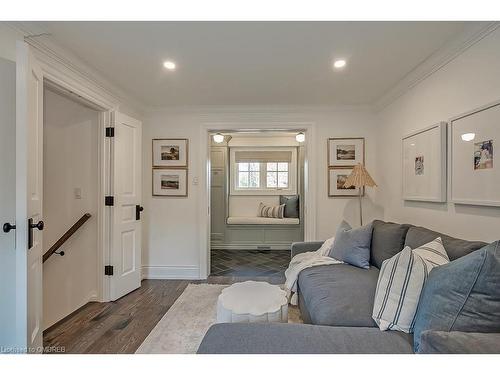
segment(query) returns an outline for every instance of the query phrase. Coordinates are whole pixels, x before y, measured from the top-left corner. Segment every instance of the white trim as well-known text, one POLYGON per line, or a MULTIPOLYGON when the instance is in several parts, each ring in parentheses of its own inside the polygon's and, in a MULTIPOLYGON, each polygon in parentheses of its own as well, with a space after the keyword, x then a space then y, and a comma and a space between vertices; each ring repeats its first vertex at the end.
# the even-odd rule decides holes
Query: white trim
POLYGON ((200 174, 200 187, 201 195, 199 205, 200 240, 199 257, 200 262, 199 279, 206 279, 210 272, 210 259, 209 255, 210 247, 210 143, 210 133, 220 131, 234 131, 251 129, 264 131, 277 130, 285 130, 304 131, 307 139, 304 143, 304 202, 303 206, 304 228, 304 241, 314 240, 316 236, 316 195, 317 183, 316 179, 317 149, 313 143, 315 139, 315 122, 271 121, 248 121, 244 122, 208 122, 200 124, 200 148, 199 153, 201 169, 200 174))
POLYGON ((200 272, 199 267, 195 265, 177 266, 170 266, 164 265, 160 266, 152 265, 147 266, 142 266, 142 279, 180 279, 195 280, 199 279, 200 272))
POLYGON ((441 48, 432 54, 411 71, 386 93, 373 103, 373 109, 377 112, 379 112, 388 106, 415 86, 451 62, 467 50, 500 27, 500 22, 472 22, 466 29, 451 41, 447 43, 441 48))

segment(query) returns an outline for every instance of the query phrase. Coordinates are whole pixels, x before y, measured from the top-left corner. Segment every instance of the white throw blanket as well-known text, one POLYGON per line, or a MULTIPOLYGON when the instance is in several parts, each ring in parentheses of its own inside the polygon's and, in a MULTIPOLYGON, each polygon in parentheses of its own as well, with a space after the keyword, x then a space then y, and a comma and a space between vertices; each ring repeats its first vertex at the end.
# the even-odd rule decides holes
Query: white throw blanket
POLYGON ((307 268, 324 265, 344 263, 326 255, 333 244, 333 238, 332 238, 324 242, 326 243, 317 251, 301 253, 293 257, 288 268, 285 272, 286 281, 285 282, 285 286, 287 290, 290 302, 293 306, 298 304, 297 283, 298 276, 301 271, 307 268))

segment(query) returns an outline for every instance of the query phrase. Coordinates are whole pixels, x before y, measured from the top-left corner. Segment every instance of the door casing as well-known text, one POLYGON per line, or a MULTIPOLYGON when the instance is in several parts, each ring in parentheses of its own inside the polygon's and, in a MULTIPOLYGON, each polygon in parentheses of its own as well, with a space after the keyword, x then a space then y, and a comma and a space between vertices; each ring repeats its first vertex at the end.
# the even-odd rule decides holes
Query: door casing
POLYGON ((200 124, 200 148, 199 152, 201 169, 200 181, 201 199, 199 207, 200 226, 199 273, 199 279, 206 279, 210 273, 210 240, 211 226, 210 191, 210 134, 220 132, 242 132, 248 130, 265 132, 278 130, 299 131, 306 133, 304 163, 304 241, 313 241, 316 237, 316 173, 317 147, 314 147, 315 135, 315 122, 310 122, 278 121, 256 122, 250 120, 243 122, 213 122, 200 124))

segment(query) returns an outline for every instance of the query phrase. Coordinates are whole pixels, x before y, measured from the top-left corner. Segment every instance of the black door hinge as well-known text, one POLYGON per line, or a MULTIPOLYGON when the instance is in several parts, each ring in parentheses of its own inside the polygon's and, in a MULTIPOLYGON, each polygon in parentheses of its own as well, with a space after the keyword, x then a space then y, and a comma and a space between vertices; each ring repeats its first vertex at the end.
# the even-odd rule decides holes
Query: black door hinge
POLYGON ((105 206, 114 206, 114 196, 105 196, 105 206))
POLYGON ((106 264, 104 272, 106 276, 112 276, 113 274, 113 266, 109 265, 107 265, 106 264))
POLYGON ((106 127, 105 132, 106 137, 114 137, 115 135, 115 131, 114 127, 106 127))

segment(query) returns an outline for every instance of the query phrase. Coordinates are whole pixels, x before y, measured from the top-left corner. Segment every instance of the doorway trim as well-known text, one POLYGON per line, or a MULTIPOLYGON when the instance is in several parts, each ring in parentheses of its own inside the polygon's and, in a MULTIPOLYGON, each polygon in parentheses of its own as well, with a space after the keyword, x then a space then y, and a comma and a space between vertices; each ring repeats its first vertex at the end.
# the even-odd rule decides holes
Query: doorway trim
POLYGON ((317 163, 317 154, 313 146, 315 138, 315 122, 261 121, 257 122, 247 121, 245 122, 210 122, 202 123, 200 127, 200 185, 201 196, 199 208, 200 225, 199 274, 199 279, 206 279, 210 273, 210 235, 211 231, 210 222, 210 134, 215 132, 228 132, 259 131, 263 132, 274 131, 303 131, 306 135, 304 148, 304 241, 310 241, 316 238, 316 171, 314 167, 317 163))
POLYGON ((89 107, 99 112, 98 161, 99 175, 98 182, 98 193, 97 224, 98 228, 97 239, 97 291, 96 300, 102 302, 110 301, 110 279, 104 275, 104 266, 109 263, 110 258, 111 230, 111 210, 107 210, 104 201, 104 196, 111 195, 112 180, 111 171, 112 143, 110 138, 105 137, 105 128, 113 125, 112 112, 117 110, 119 106, 118 98, 110 97, 109 93, 100 86, 89 80, 67 62, 52 51, 48 52, 43 45, 33 40, 25 41, 33 48, 35 57, 41 66, 44 78, 44 84, 54 90, 67 95, 89 107))

